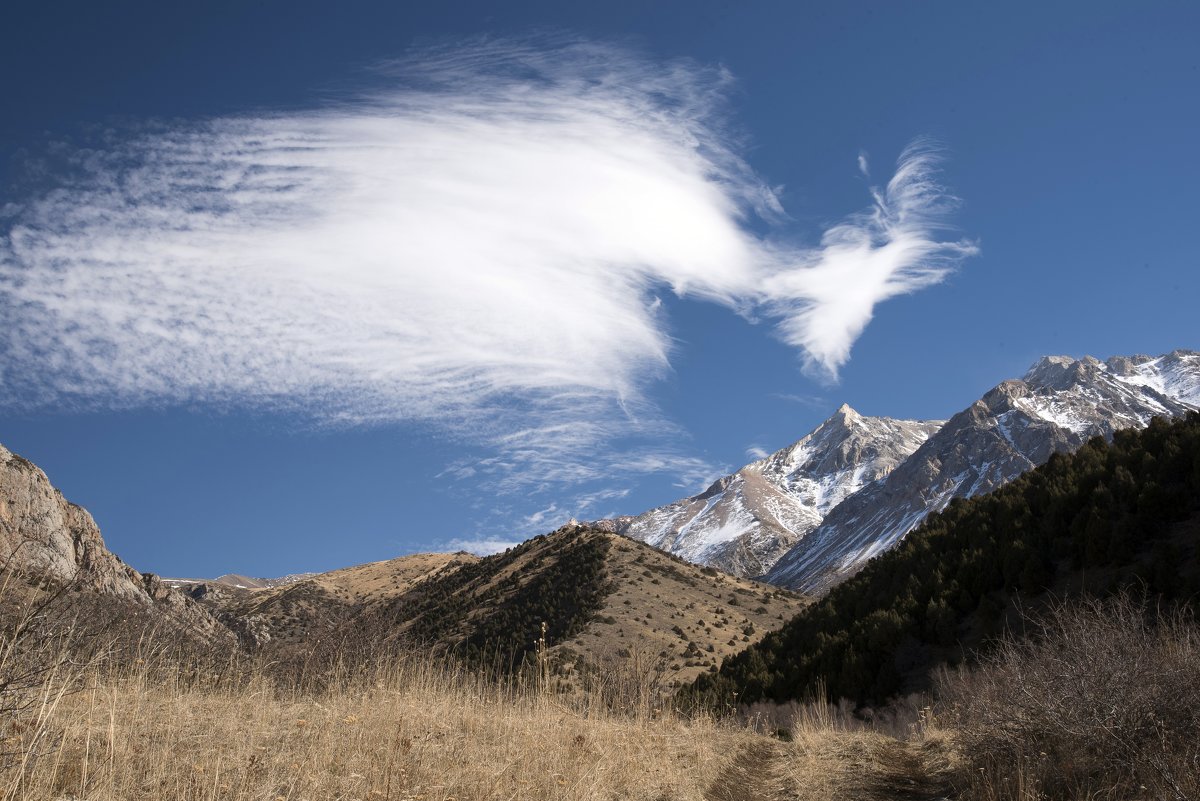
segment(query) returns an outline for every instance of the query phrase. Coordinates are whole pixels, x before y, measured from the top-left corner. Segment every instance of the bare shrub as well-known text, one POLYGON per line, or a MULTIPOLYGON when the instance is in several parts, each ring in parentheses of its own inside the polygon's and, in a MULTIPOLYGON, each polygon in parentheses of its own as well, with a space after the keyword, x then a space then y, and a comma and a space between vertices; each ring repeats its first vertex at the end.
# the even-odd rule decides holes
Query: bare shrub
POLYGON ((591 664, 582 664, 577 680, 581 691, 577 706, 582 702, 588 706, 598 705, 611 712, 623 713, 638 719, 656 718, 671 707, 671 696, 674 689, 670 682, 672 672, 664 659, 636 646, 632 646, 617 654, 612 654, 591 664))
POLYGON ((738 707, 734 713, 734 718, 758 731, 786 738, 802 738, 814 733, 819 737, 831 732, 870 732, 900 741, 919 739, 930 726, 931 699, 928 695, 916 693, 897 698, 880 707, 856 707, 850 699, 842 698, 835 704, 828 701, 825 682, 818 680, 807 698, 785 702, 759 701, 738 707))
POLYGON ((974 794, 982 798, 1128 799, 1149 798, 1200 799, 1200 632, 1191 616, 1183 612, 1163 613, 1123 596, 1105 601, 1092 599, 1056 605, 1045 614, 1029 617, 1030 639, 1006 638, 977 668, 944 675, 939 681, 945 716, 958 730, 957 739, 970 766, 974 794))
POLYGON ((68 601, 76 583, 38 581, 9 568, 12 558, 24 543, 19 543, 7 557, 0 561, 0 769, 23 767, 50 747, 50 730, 45 724, 48 710, 56 708, 66 693, 74 690, 82 670, 96 659, 98 650, 95 643, 87 642, 74 617, 69 614, 68 601))

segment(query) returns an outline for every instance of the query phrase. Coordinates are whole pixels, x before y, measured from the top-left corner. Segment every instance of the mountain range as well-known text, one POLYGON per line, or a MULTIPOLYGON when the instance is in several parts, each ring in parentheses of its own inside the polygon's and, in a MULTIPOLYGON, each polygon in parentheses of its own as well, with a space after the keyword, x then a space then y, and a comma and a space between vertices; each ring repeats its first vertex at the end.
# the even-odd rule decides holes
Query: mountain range
MULTIPOLYGON (((773 633, 726 662, 716 674, 701 676, 696 688, 712 704, 768 698, 782 701, 824 692, 830 698, 877 705, 901 693, 930 690, 940 665, 972 662, 995 647, 999 639, 1035 634, 1062 635, 1063 628, 1043 629, 1047 614, 1081 598, 1124 598, 1120 603, 1144 604, 1130 619, 1194 620, 1186 608, 1200 597, 1200 412, 1169 420, 1157 416, 1145 428, 1116 431, 1111 440, 1096 436, 1071 454, 1058 454, 995 491, 969 499, 959 499, 929 517, 900 543, 869 563, 773 633)), ((1090 663, 1101 664, 1111 644, 1096 640, 1097 632, 1071 631, 1090 663)), ((1073 685, 1088 681, 1084 674, 1056 660, 1050 671, 1073 685)), ((1145 654, 1150 639, 1136 641, 1134 661, 1157 662, 1145 654)), ((1114 671, 1102 668, 1093 673, 1107 682, 1114 671)), ((1006 677, 1020 683, 1019 672, 1006 677)))
MULTIPOLYGON (((239 649, 307 659, 327 648, 416 644, 478 658, 506 652, 514 665, 527 657, 545 622, 555 657, 562 665, 602 662, 611 653, 641 654, 662 662, 672 682, 717 670, 718 661, 780 627, 809 602, 853 574, 950 501, 988 493, 1061 452, 1076 450, 1090 439, 1200 409, 1200 353, 1180 350, 1158 357, 1042 358, 1021 379, 1004 381, 945 423, 862 416, 846 405, 801 440, 714 483, 703 493, 637 516, 567 526, 494 556, 420 554, 318 574, 259 580, 233 573, 214 580, 167 580, 137 571, 108 550, 91 515, 65 499, 36 465, 0 447, 0 545, 5 582, 15 576, 35 596, 66 587, 93 619, 103 607, 110 621, 165 627, 209 650, 239 649)), ((8 596, 1 607, 25 608, 29 602, 8 596)))
POLYGON ((768 583, 819 594, 860 569, 868 560, 891 547, 932 512, 943 509, 951 499, 987 493, 1047 460, 1052 453, 1072 451, 1093 436, 1111 437, 1115 430, 1144 426, 1154 416, 1177 416, 1200 407, 1200 352, 1178 350, 1162 356, 1113 357, 1103 362, 1090 357, 1049 356, 1037 361, 1021 379, 1004 381, 948 421, 910 421, 861 416, 845 405, 803 439, 714 483, 703 493, 637 515, 597 521, 596 525, 646 542, 687 559, 741 575, 761 574, 768 583))
POLYGON ((149 631, 167 631, 173 644, 218 657, 240 651, 259 655, 276 664, 310 667, 320 660, 370 659, 379 649, 419 647, 517 668, 545 631, 546 652, 568 685, 592 668, 631 656, 657 671, 665 684, 686 683, 792 618, 808 601, 789 591, 689 563, 635 540, 584 526, 569 526, 483 559, 465 552, 417 554, 321 573, 259 579, 232 573, 213 580, 165 579, 135 570, 109 551, 90 513, 65 499, 40 468, 0 446, 0 624, 22 627, 25 610, 45 607, 44 628, 82 623, 104 641, 124 639, 136 646, 149 631))

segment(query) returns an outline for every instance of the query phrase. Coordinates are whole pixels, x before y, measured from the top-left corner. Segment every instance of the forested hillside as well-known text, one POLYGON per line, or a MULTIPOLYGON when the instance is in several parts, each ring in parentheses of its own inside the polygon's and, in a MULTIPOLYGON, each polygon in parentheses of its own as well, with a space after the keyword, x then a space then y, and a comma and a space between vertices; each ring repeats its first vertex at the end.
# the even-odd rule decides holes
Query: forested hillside
POLYGON ((931 669, 942 662, 956 662, 1019 619, 1018 606, 1035 606, 1054 595, 1109 594, 1124 586, 1172 601, 1194 599, 1200 591, 1196 544, 1200 541, 1200 413, 1172 422, 1157 418, 1143 431, 1117 431, 1111 443, 1096 437, 1072 455, 1059 455, 990 495, 953 503, 888 552, 759 643, 726 660, 718 673, 702 676, 686 692, 709 702, 750 701, 767 698, 781 701, 808 695, 822 679, 831 698, 846 697, 862 703, 880 702, 897 693, 926 686, 931 669))

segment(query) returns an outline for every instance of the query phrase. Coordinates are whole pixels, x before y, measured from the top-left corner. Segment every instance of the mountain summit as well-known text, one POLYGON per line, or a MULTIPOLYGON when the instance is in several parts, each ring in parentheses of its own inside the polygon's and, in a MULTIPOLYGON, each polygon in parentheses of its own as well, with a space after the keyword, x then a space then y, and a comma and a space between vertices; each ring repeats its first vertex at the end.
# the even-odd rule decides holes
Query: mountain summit
POLYGON ((1094 436, 1110 437, 1118 429, 1143 427, 1155 416, 1177 416, 1200 407, 1200 352, 1178 350, 1163 356, 1114 357, 1104 362, 1091 357, 1050 356, 1040 359, 1021 379, 1002 382, 949 421, 882 480, 864 488, 829 512, 824 521, 773 566, 766 577, 769 582, 810 592, 820 592, 859 569, 867 560, 891 547, 932 512, 941 510, 954 498, 975 496, 992 490, 1045 461, 1054 453, 1072 451, 1094 436))
POLYGON ((742 577, 763 574, 775 561, 820 524, 827 513, 846 498, 890 472, 940 428, 941 421, 912 421, 863 416, 845 403, 806 437, 717 481, 700 494, 633 516, 597 522, 598 526, 642 541, 693 562, 713 566, 742 577))

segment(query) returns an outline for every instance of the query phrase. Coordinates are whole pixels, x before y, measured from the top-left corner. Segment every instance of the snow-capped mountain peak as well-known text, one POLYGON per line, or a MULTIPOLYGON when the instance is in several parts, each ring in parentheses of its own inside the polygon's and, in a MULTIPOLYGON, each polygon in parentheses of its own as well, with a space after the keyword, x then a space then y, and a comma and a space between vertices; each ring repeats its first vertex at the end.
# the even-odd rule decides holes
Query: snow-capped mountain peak
POLYGON ((867 560, 895 544, 932 512, 941 510, 954 497, 970 497, 994 489, 1048 459, 1052 453, 1074 449, 1093 436, 1111 436, 1115 430, 1145 426, 1154 416, 1174 416, 1200 408, 1200 353, 1179 350, 1159 357, 1115 357, 1103 362, 1091 357, 1047 356, 1035 363, 1021 379, 1004 381, 954 417, 909 456, 902 465, 880 481, 866 486, 830 511, 821 524, 778 561, 766 576, 768 581, 808 591, 821 591, 857 570, 867 560))
POLYGON ((694 562, 711 565, 742 576, 762 574, 780 556, 819 524, 828 511, 854 492, 886 475, 940 427, 941 421, 908 421, 864 416, 844 404, 804 438, 721 479, 701 493, 633 517, 597 522, 602 526, 646 542, 694 562))
POLYGON ((1146 387, 1168 397, 1175 398, 1200 408, 1200 353, 1184 350, 1177 350, 1159 357, 1152 357, 1141 355, 1129 357, 1113 357, 1105 363, 1113 375, 1127 383, 1146 387))

